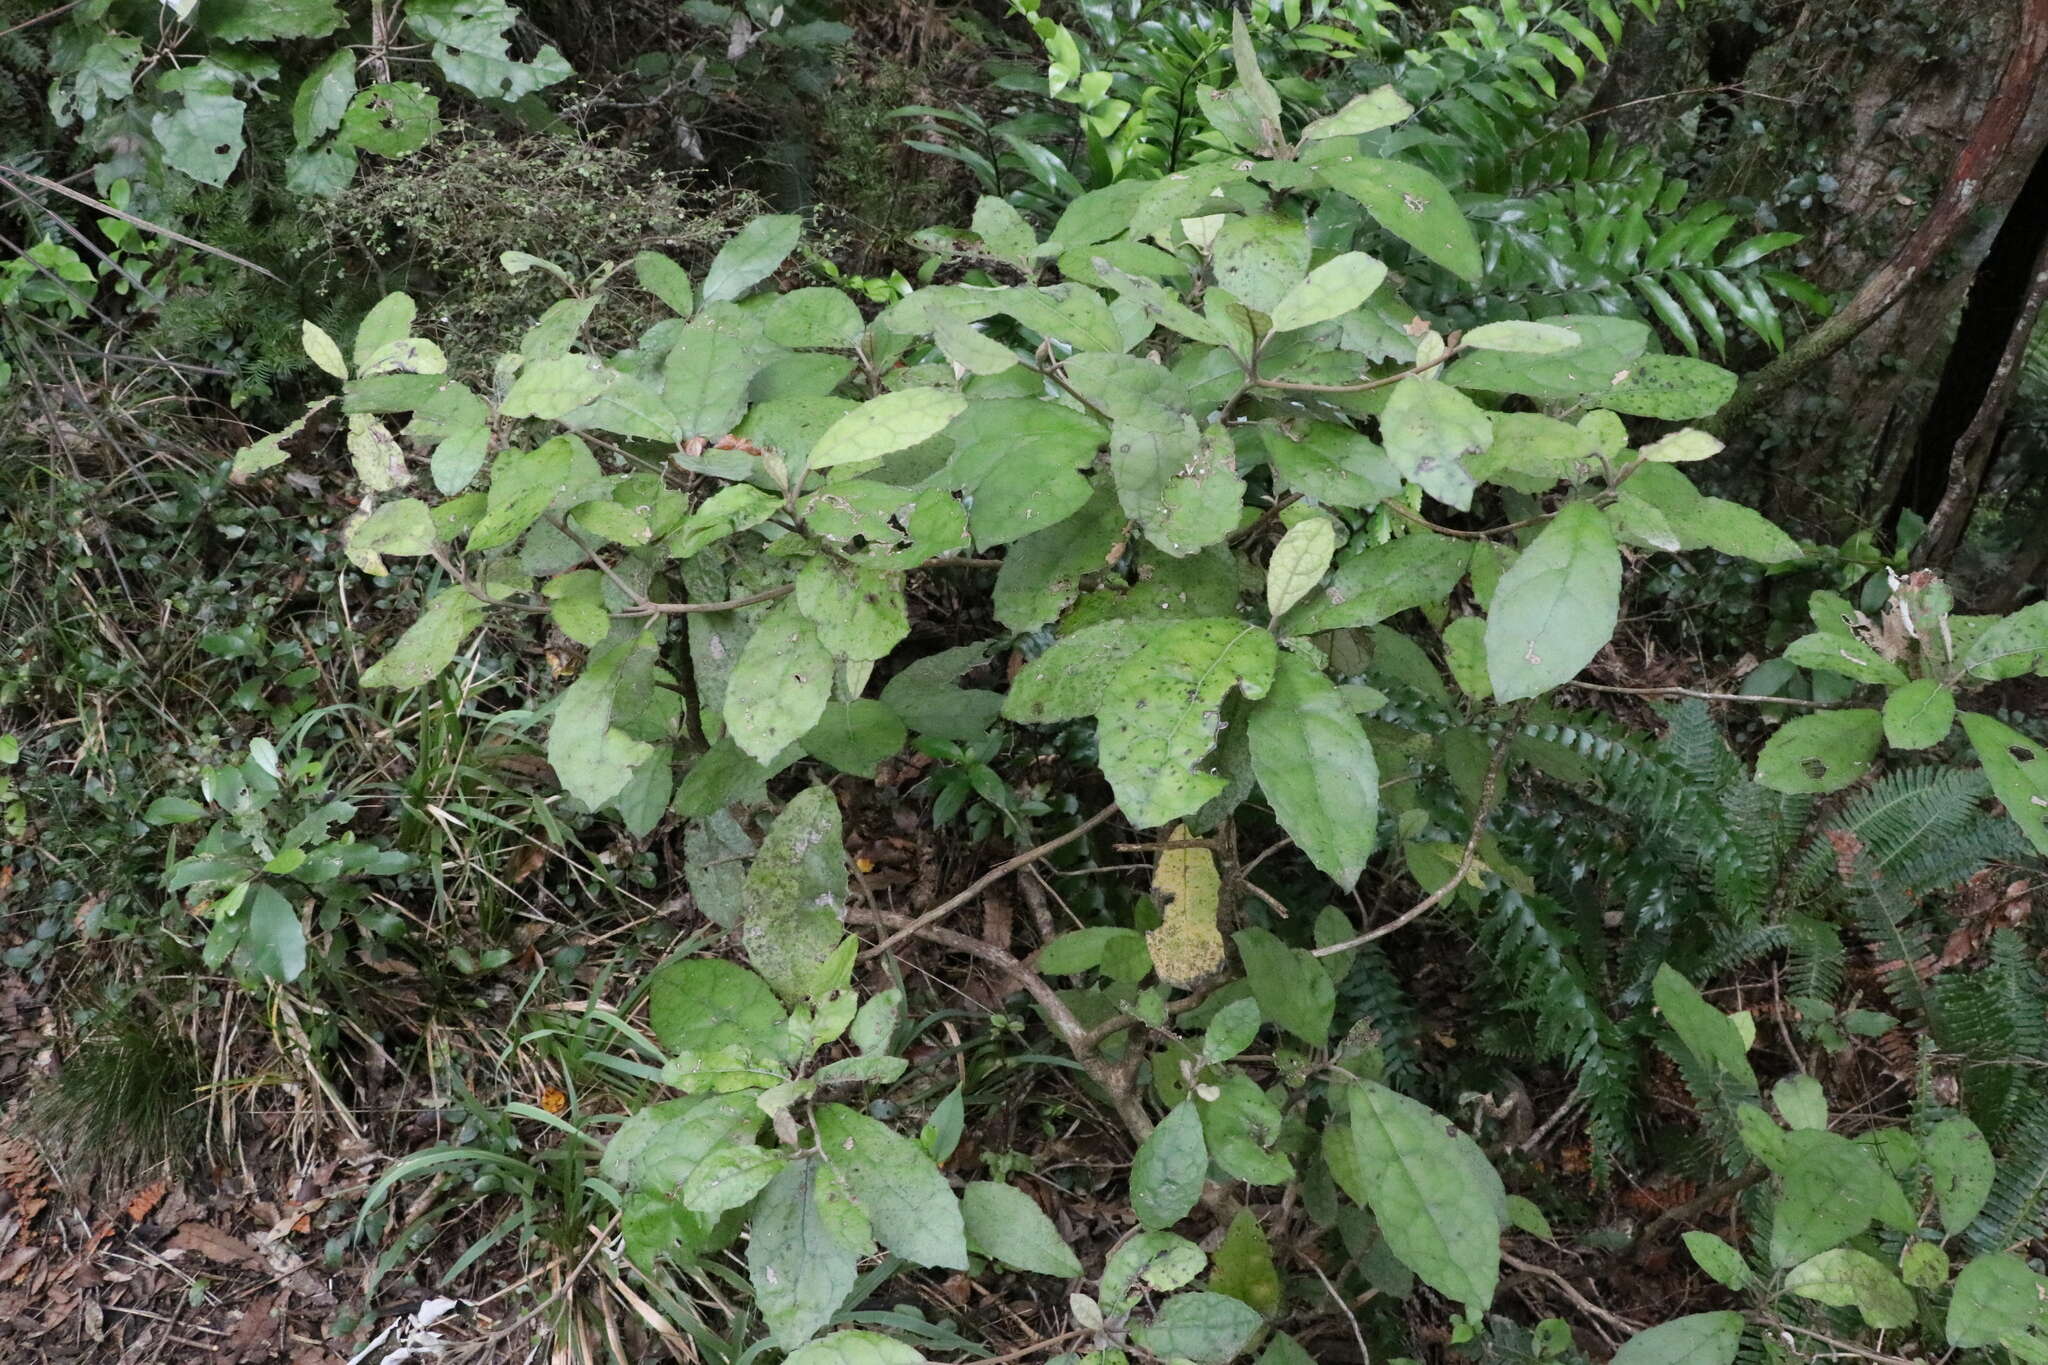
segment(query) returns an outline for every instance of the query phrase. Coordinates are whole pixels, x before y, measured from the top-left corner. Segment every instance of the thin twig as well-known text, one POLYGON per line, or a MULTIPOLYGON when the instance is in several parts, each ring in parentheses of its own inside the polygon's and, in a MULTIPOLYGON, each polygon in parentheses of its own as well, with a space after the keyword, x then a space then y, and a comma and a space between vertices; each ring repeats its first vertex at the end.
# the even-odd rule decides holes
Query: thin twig
POLYGON ((1545 1279, 1556 1285, 1576 1307, 1589 1316, 1631 1336, 1641 1329, 1639 1325, 1591 1302, 1561 1273, 1548 1267, 1522 1260, 1503 1250, 1500 1257, 1503 1262, 1524 1273, 1545 1279))
POLYGON ((1691 1199, 1667 1209, 1643 1229, 1629 1247, 1627 1255, 1640 1263, 1654 1245, 1657 1238, 1665 1229, 1676 1223, 1688 1220, 1725 1199, 1740 1193, 1761 1182, 1770 1172, 1759 1164, 1740 1174, 1712 1185, 1691 1199))
POLYGON ((1477 861, 1477 852, 1488 822, 1501 798, 1501 779, 1509 750, 1520 729, 1521 719, 1529 707, 1528 701, 1518 705, 1495 749, 1484 779, 1480 801, 1459 864, 1445 882, 1394 920, 1339 943, 1311 950, 1314 957, 1327 957, 1356 948, 1398 931, 1449 897, 1461 885, 1477 861))
POLYGON ((1360 1361, 1368 1365, 1371 1360, 1371 1355, 1356 1314, 1322 1269, 1311 1260, 1305 1260, 1349 1322, 1355 1341, 1360 1353, 1360 1361))
POLYGON ((42 188, 55 192, 128 223, 247 268, 275 281, 280 279, 275 274, 251 261, 105 203, 58 182, 17 167, 0 165, 0 176, 18 177, 42 188))
POLYGON ((1770 695, 1751 695, 1699 690, 1680 687, 1634 687, 1602 684, 1578 680, 1565 685, 1574 688, 1613 694, 1658 697, 1679 696, 1703 700, 1755 704, 1774 704, 1813 709, 1823 709, 1829 704, 1812 700, 1770 695))
POLYGON ((995 882, 1080 838, 1115 814, 1119 808, 1112 803, 1072 830, 1016 855, 1002 863, 958 893, 896 931, 866 951, 863 957, 871 957, 887 950, 904 939, 920 932, 971 900, 995 882))

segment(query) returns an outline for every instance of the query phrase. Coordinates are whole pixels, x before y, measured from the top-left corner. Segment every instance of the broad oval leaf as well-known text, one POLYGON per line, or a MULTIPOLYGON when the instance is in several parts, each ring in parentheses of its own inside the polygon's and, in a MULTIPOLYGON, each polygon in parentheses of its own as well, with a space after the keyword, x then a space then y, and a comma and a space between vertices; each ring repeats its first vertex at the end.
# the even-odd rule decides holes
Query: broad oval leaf
POLYGON ((1362 725, 1323 673, 1296 654, 1279 655, 1271 691, 1250 710, 1249 739, 1253 771, 1280 824, 1319 870, 1346 889, 1353 887, 1374 851, 1379 807, 1379 779, 1376 759, 1362 725))
POLYGON ((1491 1305, 1498 1278, 1505 1193, 1496 1174, 1470 1137, 1425 1106, 1371 1081, 1349 1086, 1350 1133, 1356 1157, 1357 1176, 1388 1245, 1398 1259, 1428 1285, 1477 1313, 1491 1305))
POLYGON ((885 394, 869 400, 837 420, 817 440, 810 450, 808 468, 820 469, 846 463, 879 458, 930 439, 967 410, 968 400, 961 394, 945 389, 916 387, 885 394))
POLYGON ((1740 1345, 1744 1322, 1742 1314, 1726 1311, 1689 1315, 1652 1327, 1629 1339, 1614 1356, 1611 1365, 1732 1365, 1740 1345))
POLYGON ((1588 502, 1567 503, 1503 575, 1493 594, 1485 635, 1487 667, 1497 699, 1506 702, 1531 697, 1574 678, 1611 639, 1618 619, 1621 567, 1619 553, 1605 517, 1588 502))
POLYGON ((1082 1267, 1052 1221, 1028 1194, 1006 1184, 978 1180, 967 1185, 960 1198, 968 1249, 1020 1270, 1062 1278, 1079 1277, 1082 1267))
POLYGON ((1208 1155, 1199 1114, 1191 1099, 1178 1105, 1142 1143, 1132 1163, 1130 1178, 1131 1203, 1142 1226, 1156 1230, 1168 1228, 1188 1215, 1199 1200, 1208 1170, 1208 1155))
POLYGON ((965 1270, 967 1263, 965 1230, 959 1201, 930 1156, 921 1147, 874 1120, 839 1104, 820 1107, 815 1118, 823 1159, 846 1180, 852 1194, 870 1219, 876 1240, 898 1256, 922 1266, 965 1270))
POLYGON ((1788 793, 1824 793, 1839 790, 1867 774, 1883 740, 1883 725, 1879 712, 1861 707, 1797 717, 1781 726, 1760 751, 1757 761, 1757 781, 1771 790, 1788 793))

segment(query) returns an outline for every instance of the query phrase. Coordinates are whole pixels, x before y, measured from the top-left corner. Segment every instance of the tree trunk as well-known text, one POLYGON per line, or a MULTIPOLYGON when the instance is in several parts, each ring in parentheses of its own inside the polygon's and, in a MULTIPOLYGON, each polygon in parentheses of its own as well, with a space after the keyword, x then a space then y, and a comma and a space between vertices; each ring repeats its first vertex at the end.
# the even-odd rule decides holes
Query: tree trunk
POLYGON ((1939 504, 1954 443, 1977 415, 2024 289, 2010 292, 2004 330, 1991 322, 1970 343, 1989 347, 1980 360, 1949 368, 1958 318, 1980 273, 2028 272, 2038 246, 2026 231, 1999 232, 2009 217, 2028 226, 2048 219, 2048 175, 2030 178, 2048 142, 2048 0, 1960 0, 1942 7, 1911 0, 1805 0, 1777 6, 1760 34, 1754 26, 1685 18, 1666 25, 1663 60, 1650 69, 1618 67, 1599 100, 1607 106, 1698 83, 1739 87, 1704 104, 1693 151, 1706 192, 1755 203, 1758 226, 1807 232, 1797 251, 1807 279, 1843 300, 1834 319, 1818 323, 1781 358, 1745 357, 1754 372, 1723 421, 1729 471, 1788 528, 1829 539, 1890 520, 1909 470, 1939 470, 1925 512, 1939 504), (1934 456, 1923 455, 1923 433, 1945 393, 1964 412, 1934 456))

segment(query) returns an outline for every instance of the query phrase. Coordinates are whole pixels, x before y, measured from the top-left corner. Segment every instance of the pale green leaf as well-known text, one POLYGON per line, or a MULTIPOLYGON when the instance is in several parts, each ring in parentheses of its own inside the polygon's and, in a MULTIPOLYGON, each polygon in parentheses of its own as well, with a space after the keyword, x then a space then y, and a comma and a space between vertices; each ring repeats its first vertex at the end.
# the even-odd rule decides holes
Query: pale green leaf
POLYGON ((1425 1284, 1481 1313, 1491 1304, 1499 1273, 1499 1242, 1505 1193, 1491 1167, 1470 1137, 1420 1103, 1370 1081, 1348 1087, 1350 1128, 1357 1172, 1369 1205, 1393 1254, 1425 1284))
POLYGON ((841 1242, 821 1210, 817 1187, 821 1161, 806 1157, 777 1174, 759 1196, 750 1224, 746 1257, 756 1303, 776 1345, 790 1352, 800 1347, 828 1323, 854 1288, 859 1262, 858 1250, 841 1242))
POLYGON ((1413 115, 1414 109, 1392 85, 1383 85, 1369 92, 1355 96, 1334 113, 1315 120, 1302 129, 1300 140, 1302 144, 1330 138, 1354 136, 1375 131, 1404 121, 1413 115))
POLYGON ((812 1343, 786 1357, 783 1365, 922 1365, 926 1358, 914 1348, 902 1342, 878 1333, 860 1330, 842 1330, 812 1343))
POLYGON ((416 499, 403 499, 382 505, 360 521, 352 522, 345 533, 344 549, 351 562, 374 576, 385 576, 382 555, 413 556, 432 554, 437 544, 432 516, 426 504, 416 499))
POLYGON ((641 287, 658 298, 680 317, 687 318, 695 311, 695 299, 688 273, 671 258, 661 253, 648 251, 637 254, 633 262, 635 278, 641 287))
POLYGON ((843 1178, 871 1222, 876 1240, 895 1255, 920 1266, 965 1270, 967 1263, 965 1229, 959 1201, 941 1172, 922 1148, 876 1121, 841 1105, 826 1105, 817 1110, 816 1123, 823 1159, 843 1178))
POLYGON ((1693 429, 1683 429, 1642 447, 1641 453, 1645 459, 1662 463, 1680 463, 1695 462, 1711 458, 1725 448, 1723 442, 1706 432, 1693 429))
POLYGON ((1193 1361, 1195 1365, 1223 1365, 1245 1351, 1265 1322, 1258 1311, 1234 1298, 1218 1293, 1192 1292, 1177 1295, 1164 1302, 1149 1323, 1131 1329, 1132 1341, 1160 1359, 1193 1361))
POLYGON ((1476 485, 1466 461, 1485 453, 1494 436, 1488 415, 1462 392, 1442 382, 1411 377, 1395 385, 1380 418, 1381 437, 1387 455, 1402 475, 1444 504, 1467 511, 1476 485))
POLYGON ((967 398, 956 392, 939 388, 919 387, 899 390, 868 400, 833 423, 817 440, 811 450, 807 466, 815 470, 850 462, 874 459, 919 444, 936 435, 968 408, 967 398))
POLYGON ((795 247, 802 231, 802 218, 796 215, 768 215, 753 220, 730 239, 713 259, 703 283, 702 298, 705 304, 736 299, 774 273, 795 247))
POLYGON ((462 588, 446 588, 437 594, 386 655, 364 671, 360 682, 367 687, 418 687, 433 679, 452 661, 459 648, 484 619, 484 606, 462 588))
POLYGON ((788 599, 763 614, 743 649, 727 684, 724 717, 730 735, 746 754, 764 763, 812 729, 820 721, 831 692, 833 665, 831 653, 820 640, 815 625, 788 599))
POLYGON ((1118 668, 1099 707, 1098 745, 1100 766, 1132 824, 1142 828, 1160 825, 1193 812, 1225 787, 1225 778, 1196 770, 1220 731, 1222 699, 1235 688, 1254 701, 1267 693, 1277 660, 1272 635, 1232 619, 1175 622, 1164 627, 1118 668))
POLYGON ((1610 1365, 1733 1365, 1740 1345, 1744 1322, 1742 1315, 1732 1311, 1692 1314, 1646 1329, 1628 1340, 1615 1354, 1610 1365))
POLYGON ((1757 758, 1757 781, 1775 791, 1790 793, 1824 793, 1839 790, 1868 773, 1883 740, 1883 725, 1879 711, 1855 708, 1798 717, 1783 724, 1764 746, 1757 758))
POLYGON ((1479 325, 1463 334, 1463 344, 1470 349, 1541 355, 1556 354, 1573 350, 1584 344, 1581 334, 1568 328, 1546 323, 1514 320, 1479 325))
POLYGON ((1737 382, 1735 374, 1705 361, 1683 356, 1645 355, 1616 373, 1614 381, 1592 398, 1598 405, 1621 413, 1670 421, 1695 420, 1711 416, 1732 397, 1737 382))
POLYGON ((303 321, 301 325, 302 345, 308 356, 321 370, 338 379, 348 379, 348 369, 339 346, 328 333, 310 321, 303 321))
POLYGON ((1361 724, 1328 678, 1296 654, 1279 655, 1270 693, 1250 710, 1249 739, 1253 770, 1279 824, 1318 869, 1347 890, 1355 885, 1374 849, 1379 805, 1377 762, 1361 724))
POLYGON ((841 944, 849 873, 842 843, 842 824, 837 803, 830 789, 813 785, 793 798, 774 822, 751 867, 742 894, 742 942, 751 965, 782 999, 794 1001, 808 997, 819 973, 841 944))
POLYGON ((1563 507, 1501 578, 1494 592, 1485 630, 1487 669, 1497 697, 1505 702, 1534 696, 1575 677, 1611 639, 1618 619, 1621 559, 1605 517, 1588 502, 1572 502, 1563 507))
POLYGON ((1274 214, 1250 214, 1233 217, 1219 231, 1210 251, 1216 282, 1234 298, 1259 312, 1271 314, 1305 281, 1310 261, 1310 243, 1302 223, 1274 214))
POLYGON ((817 556, 808 561, 796 577, 794 599, 799 610, 812 622, 818 641, 835 657, 860 661, 880 660, 909 633, 909 624, 901 576, 829 557, 817 556))
POLYGON ((1729 1289, 1739 1291, 1746 1287, 1753 1276, 1739 1251, 1715 1234, 1690 1229, 1682 1234, 1683 1241, 1696 1263, 1711 1277, 1729 1289))
POLYGON ((621 675, 636 651, 656 648, 652 634, 641 634, 594 653, 577 679, 560 695, 549 730, 547 757, 565 791, 589 809, 597 810, 627 787, 636 768, 655 755, 655 747, 613 724, 617 710, 637 711, 637 707, 620 708, 621 675))
POLYGON ((1223 427, 1200 428, 1191 416, 1163 414, 1158 424, 1119 421, 1110 432, 1110 466, 1123 511, 1142 526, 1151 542, 1172 555, 1185 556, 1224 540, 1237 526, 1246 486, 1236 471, 1234 444, 1223 427))
POLYGON ((1952 1116, 1935 1124, 1925 1139, 1924 1152, 1942 1228, 1951 1237, 1966 1228, 1982 1210, 1991 1191, 1995 1174, 1995 1163, 1984 1133, 1968 1117, 1952 1116))
POLYGON ((502 450, 493 462, 485 513, 467 538, 470 551, 489 550, 515 541, 531 527, 559 493, 566 489, 580 444, 574 437, 555 437, 532 451, 502 450))
POLYGON ((1956 714, 1955 696, 1948 688, 1935 679, 1917 679, 1893 691, 1888 695, 1881 713, 1887 742, 1895 749, 1925 749, 1941 742, 1952 729, 1956 714))
POLYGON ((1273 549, 1268 563, 1266 589, 1267 606, 1270 616, 1277 618, 1294 606, 1321 581, 1336 551, 1338 540, 1335 525, 1328 517, 1308 517, 1291 527, 1273 549))
POLYGON ((1062 1278, 1080 1276, 1082 1267, 1049 1217, 1028 1194, 1005 1184, 977 1180, 968 1184, 961 1195, 961 1207, 968 1249, 1019 1270, 1062 1278))
POLYGON ((1132 1164, 1130 1182, 1132 1206, 1142 1226, 1153 1229, 1166 1229, 1188 1215, 1198 1201, 1206 1179, 1208 1156, 1199 1115, 1192 1101, 1182 1101, 1141 1144, 1132 1164))
POLYGON ((1429 172, 1407 164, 1358 154, 1352 141, 1329 141, 1316 144, 1307 155, 1321 182, 1358 201, 1378 224, 1430 260, 1469 282, 1478 282, 1483 268, 1477 241, 1448 188, 1429 172))
POLYGON ((1977 1257, 1962 1268, 1955 1281, 1944 1331, 1950 1346, 1968 1349, 1992 1346, 2007 1338, 2028 1332, 2042 1320, 2044 1299, 2048 1299, 2048 1284, 2016 1255, 2001 1252, 1977 1257))
POLYGON ((1960 718, 1992 789, 2011 817, 2037 850, 2048 855, 2048 756, 2034 740, 1988 716, 1969 712, 1960 718))
POLYGON ((1466 545, 1431 532, 1414 532, 1381 545, 1369 547, 1340 561, 1326 584, 1290 613, 1283 627, 1288 634, 1300 634, 1373 625, 1405 609, 1445 601, 1467 572, 1471 555, 1466 545))
POLYGON ((1866 1325, 1879 1330, 1909 1325, 1915 1317, 1914 1298, 1890 1268, 1866 1253, 1848 1248, 1831 1248, 1791 1268, 1785 1276, 1785 1288, 1795 1295, 1834 1307, 1856 1306, 1866 1325))
POLYGON ((1316 267, 1276 303, 1270 314, 1273 331, 1284 332, 1320 323, 1347 314, 1362 305, 1383 283, 1387 272, 1384 264, 1363 252, 1346 252, 1316 267))
MULTIPOLYGON (((1257 1004, 1263 1016, 1313 1048, 1326 1047, 1334 1008, 1334 984, 1321 963, 1305 950, 1287 946, 1267 930, 1250 928, 1238 931, 1233 939, 1257 1004)), ((1334 757, 1325 761, 1342 762, 1334 757)))

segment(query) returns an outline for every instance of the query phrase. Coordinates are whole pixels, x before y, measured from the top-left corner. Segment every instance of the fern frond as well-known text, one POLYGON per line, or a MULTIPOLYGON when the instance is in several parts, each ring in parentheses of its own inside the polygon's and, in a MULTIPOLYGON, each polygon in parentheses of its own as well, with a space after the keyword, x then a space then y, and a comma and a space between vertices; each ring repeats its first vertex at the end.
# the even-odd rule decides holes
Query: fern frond
POLYGON ((1993 1187, 1984 1209, 1963 1235, 1973 1252, 1980 1254, 2002 1251, 2034 1240, 2048 1230, 2048 1100, 2037 1093, 2029 1096, 2013 1118, 1999 1156, 1993 1187))

